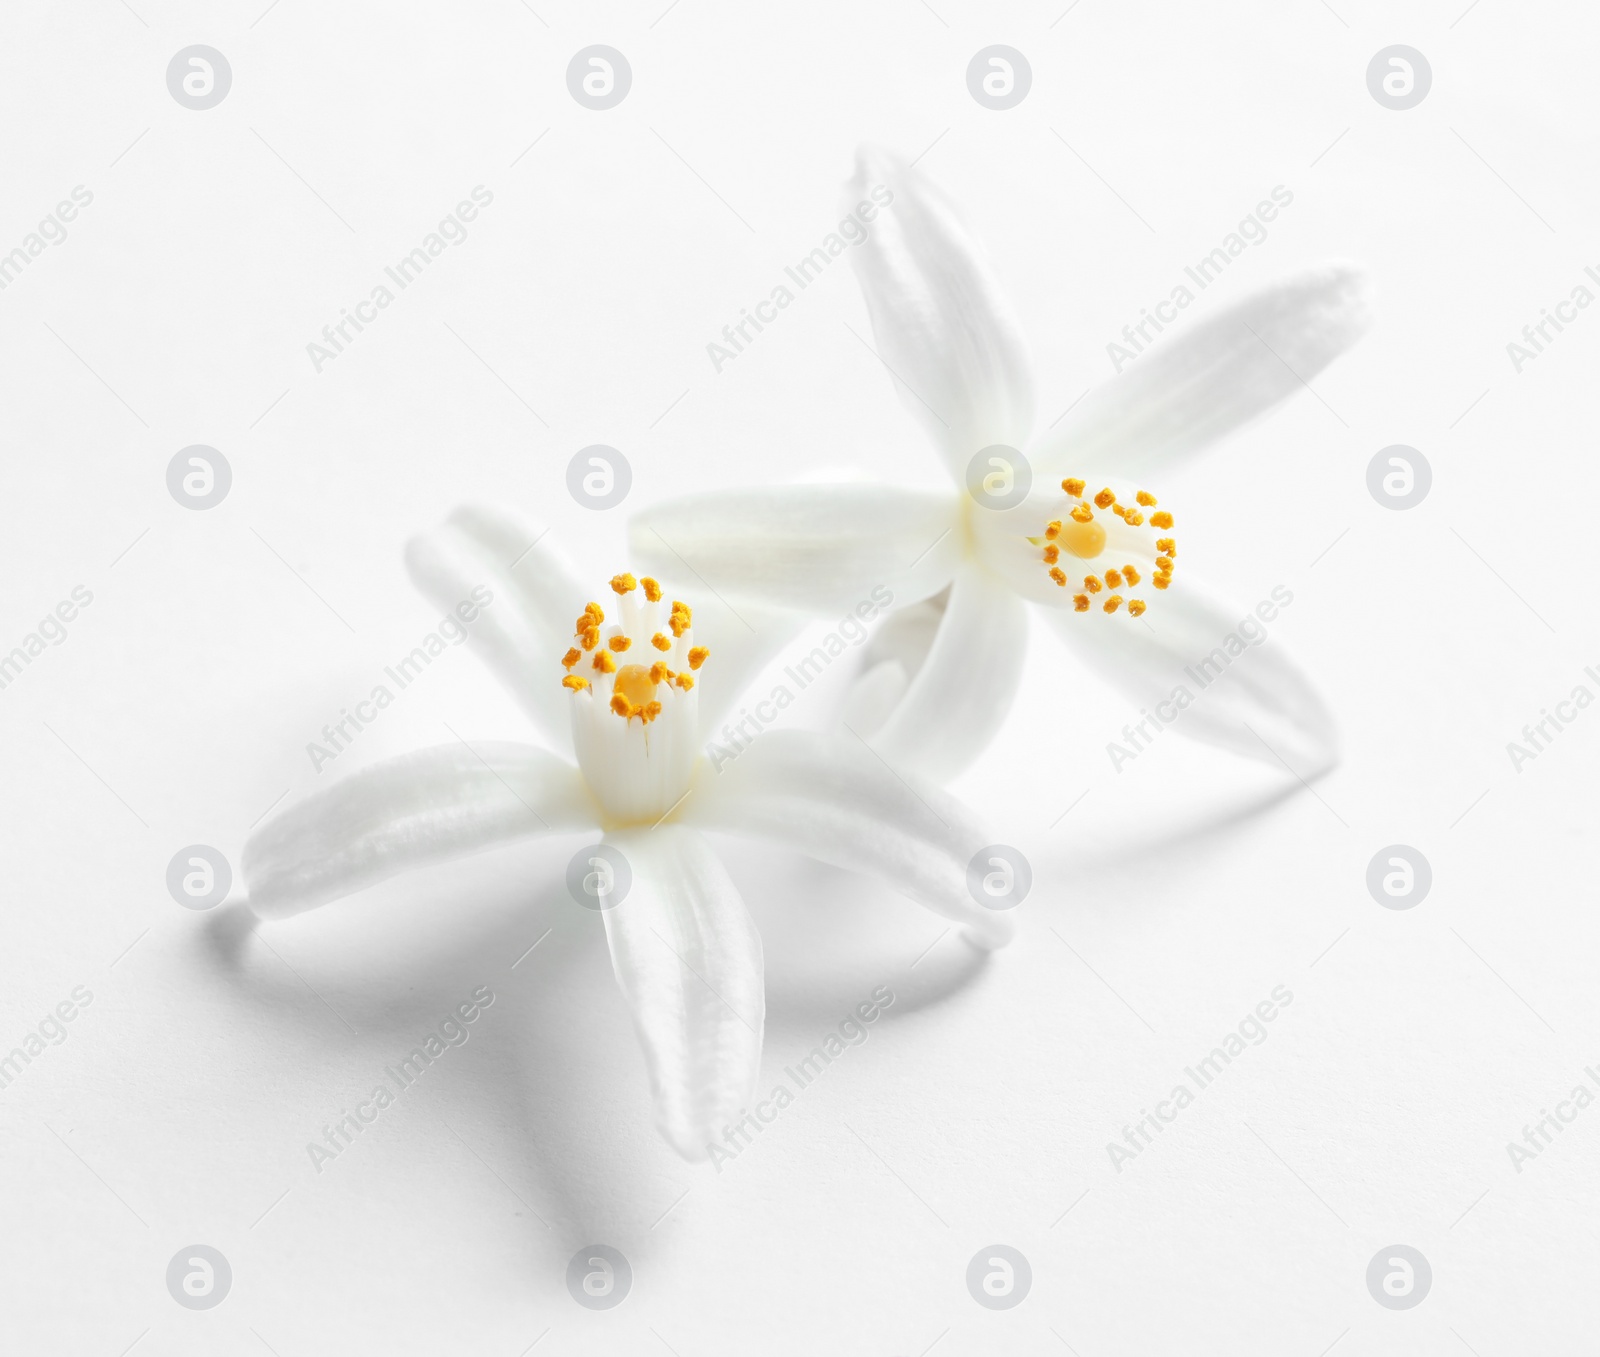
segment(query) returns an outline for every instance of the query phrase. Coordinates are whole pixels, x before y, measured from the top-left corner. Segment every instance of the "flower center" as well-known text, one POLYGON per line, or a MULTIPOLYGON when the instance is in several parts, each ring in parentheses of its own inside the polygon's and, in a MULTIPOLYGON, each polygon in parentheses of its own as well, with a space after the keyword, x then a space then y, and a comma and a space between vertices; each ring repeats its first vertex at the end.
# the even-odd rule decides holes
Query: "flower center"
POLYGON ((698 704, 694 674, 710 655, 707 648, 693 645, 691 609, 675 600, 663 619, 662 590, 654 579, 621 574, 610 580, 619 616, 610 623, 599 604, 591 601, 575 622, 575 644, 565 653, 563 686, 571 691, 574 744, 580 769, 602 807, 620 824, 659 820, 687 793, 698 743, 698 704))
MULTIPOLYGON (((1063 589, 1074 583, 1060 564, 1063 551, 1081 560, 1093 560, 1103 555, 1123 564, 1111 564, 1101 573, 1081 576, 1080 591, 1073 594, 1074 611, 1088 612, 1096 601, 1107 615, 1119 612, 1125 601, 1121 589, 1133 590, 1144 584, 1144 574, 1132 559, 1139 558, 1150 573, 1149 584, 1164 592, 1172 582, 1176 549, 1174 537, 1156 537, 1156 531, 1172 531, 1173 515, 1157 508, 1158 500, 1145 490, 1137 490, 1132 505, 1121 504, 1114 490, 1105 487, 1091 498, 1085 496, 1086 481, 1069 477, 1060 483, 1071 504, 1070 513, 1047 524, 1043 537, 1029 539, 1042 545, 1042 559, 1052 580, 1063 589)), ((1140 596, 1126 599, 1127 614, 1136 618, 1146 612, 1147 603, 1140 596)))

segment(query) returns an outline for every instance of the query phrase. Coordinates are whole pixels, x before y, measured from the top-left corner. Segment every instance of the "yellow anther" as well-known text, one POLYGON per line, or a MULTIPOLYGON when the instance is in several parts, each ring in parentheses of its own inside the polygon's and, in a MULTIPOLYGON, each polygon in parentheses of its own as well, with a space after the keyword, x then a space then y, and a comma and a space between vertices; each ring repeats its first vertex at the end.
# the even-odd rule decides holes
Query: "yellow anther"
POLYGON ((580 630, 579 637, 583 650, 588 651, 594 650, 599 640, 598 628, 592 627, 580 630))
POLYGON ((641 577, 639 582, 643 589, 648 600, 652 602, 658 602, 662 596, 662 592, 659 583, 651 577, 641 577))
POLYGON ((1044 548, 1043 558, 1046 564, 1055 564, 1059 559, 1060 552, 1058 546, 1052 543, 1044 548))
POLYGON ((630 648, 632 643, 630 638, 621 634, 611 637, 608 643, 611 649, 616 652, 623 652, 630 648))
POLYGON ((1153 585, 1158 589, 1163 590, 1167 589, 1171 582, 1171 576, 1164 574, 1158 574, 1152 578, 1153 585))
POLYGON ((1103 587, 1100 580, 1095 575, 1089 575, 1084 578, 1084 587, 1090 593, 1096 593, 1101 591, 1103 587))
POLYGON ((1090 606, 1090 601, 1087 594, 1080 593, 1074 596, 1074 605, 1075 611, 1080 612, 1088 611, 1090 606))
POLYGON ((698 646, 690 649, 688 653, 688 660, 691 670, 698 670, 709 657, 710 653, 708 647, 698 646))
POLYGON ((1094 496, 1094 502, 1096 506, 1102 509, 1110 508, 1116 501, 1116 496, 1110 488, 1104 488, 1094 496))
POLYGON ((1165 529, 1173 527, 1173 516, 1168 512, 1163 510, 1150 515, 1150 522, 1154 527, 1165 529))
MULTIPOLYGON (((605 615, 600 606, 596 602, 590 601, 586 606, 584 615, 592 619, 594 625, 604 624, 605 615)), ((581 618, 579 624, 580 628, 584 625, 581 618)))
POLYGON ((647 703, 640 713, 644 722, 648 724, 660 716, 662 709, 662 705, 658 700, 647 703))
POLYGON ((1156 540, 1156 546, 1158 550, 1170 557, 1175 556, 1175 539, 1171 538, 1162 538, 1156 540))
POLYGON ((1104 603, 1103 608, 1106 613, 1114 613, 1122 603, 1124 599, 1119 595, 1113 594, 1104 603))
POLYGON ((674 601, 671 606, 671 611, 668 624, 670 629, 675 637, 681 637, 684 631, 692 625, 692 611, 680 601, 674 601))
POLYGON ((1122 576, 1120 572, 1114 568, 1105 571, 1105 582, 1107 586, 1114 589, 1122 586, 1122 576))
POLYGON ((1144 515, 1137 510, 1129 510, 1125 516, 1125 522, 1130 526, 1140 526, 1145 522, 1144 515))
POLYGON ((1139 505, 1146 507, 1152 507, 1156 506, 1158 502, 1154 496, 1143 490, 1136 492, 1136 500, 1139 505))
POLYGON ((1049 572, 1050 577, 1059 587, 1066 587, 1067 578, 1064 572, 1058 567, 1053 567, 1049 572))
POLYGON ((562 663, 565 668, 570 670, 573 666, 581 657, 583 652, 578 647, 573 647, 568 650, 563 658, 562 663))
POLYGON ((620 693, 614 693, 610 702, 610 707, 613 712, 626 719, 631 717, 634 713, 633 709, 625 696, 620 693))
POLYGON ((673 675, 664 662, 657 661, 649 668, 649 677, 652 682, 659 683, 665 681, 673 675))
POLYGON ((693 688, 696 680, 690 674, 681 672, 673 677, 672 681, 680 690, 687 691, 693 688))
POLYGON ((631 573, 622 573, 613 577, 610 582, 610 586, 619 596, 624 595, 638 587, 638 582, 631 573))
POLYGON ((651 640, 651 644, 657 649, 664 652, 670 650, 673 642, 660 632, 654 634, 651 640))
POLYGON ((595 655, 593 662, 593 669, 603 673, 616 673, 617 666, 609 650, 601 649, 595 655))
POLYGON ((1142 615, 1146 609, 1146 605, 1144 601, 1139 599, 1131 599, 1128 604, 1128 610, 1131 615, 1137 617, 1142 615))
POLYGON ((1093 520, 1093 510, 1086 504, 1080 503, 1071 510, 1071 518, 1081 524, 1087 524, 1093 520))
POLYGON ((1158 573, 1171 574, 1174 563, 1170 557, 1163 555, 1156 558, 1155 565, 1158 573))
POLYGON ((1081 497, 1085 487, 1085 483, 1082 479, 1072 478, 1067 478, 1060 483, 1064 492, 1075 498, 1081 497))
POLYGON ((1054 520, 1047 524, 1045 532, 1045 537, 1047 541, 1054 541, 1060 536, 1062 529, 1062 523, 1058 520, 1054 520))
POLYGON ((1122 574, 1125 581, 1129 586, 1137 586, 1141 581, 1141 577, 1138 571, 1131 565, 1125 565, 1122 570, 1122 574))
POLYGON ((1113 503, 1111 507, 1111 511, 1120 518, 1126 519, 1130 510, 1118 503, 1113 503))
POLYGON ((562 679, 562 686, 573 691, 582 691, 590 686, 587 679, 579 675, 569 674, 562 679))

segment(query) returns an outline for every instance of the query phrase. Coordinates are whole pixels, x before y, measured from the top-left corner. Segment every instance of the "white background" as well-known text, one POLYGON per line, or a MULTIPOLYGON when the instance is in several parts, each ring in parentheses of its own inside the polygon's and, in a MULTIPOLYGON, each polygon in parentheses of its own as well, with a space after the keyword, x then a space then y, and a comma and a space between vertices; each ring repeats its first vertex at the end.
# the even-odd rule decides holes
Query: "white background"
POLYGON ((94 1002, 1 1096, 0 1329, 10 1352, 280 1353, 733 1353, 1507 1353, 1572 1350, 1596 1323, 1596 1109, 1518 1173, 1505 1150, 1595 1063, 1592 709, 1518 774, 1505 745, 1600 660, 1593 611, 1593 311, 1517 375, 1504 346, 1580 282, 1595 253, 1595 21, 1584 6, 1302 0, 1223 4, 727 3, 406 5, 23 3, 0 15, 0 250, 11 250, 78 183, 94 202, 0 297, 5 446, 0 522, 0 648, 9 649, 78 584, 95 601, 1 697, 0 1047, 10 1047, 79 984, 94 1002), (1319 259, 1359 260, 1376 280, 1377 329, 1296 400, 1153 488, 1183 508, 1186 565, 1248 608, 1279 584, 1294 591, 1267 644, 1292 649, 1338 712, 1345 759, 1316 789, 1169 734, 1119 774, 1104 749, 1136 709, 1076 666, 1042 626, 996 662, 1028 666, 1003 737, 957 786, 1035 866, 1018 942, 983 963, 916 907, 787 856, 732 843, 727 856, 766 941, 769 1005, 763 1088, 880 984, 898 1001, 758 1142, 722 1171, 682 1164, 653 1132, 644 1069, 593 918, 566 899, 559 877, 576 841, 552 839, 412 877, 249 937, 231 912, 186 913, 165 892, 165 864, 186 843, 237 851, 268 806, 407 747, 529 733, 469 654, 452 651, 319 778, 304 746, 433 623, 400 567, 402 542, 469 497, 511 501, 542 520, 596 579, 622 568, 628 510, 691 489, 856 472, 937 484, 938 468, 864 345, 865 308, 841 263, 719 375, 704 347, 829 231, 859 141, 914 155, 968 210, 1033 342, 1044 424, 1112 369, 1104 347, 1280 183, 1295 201, 1184 320, 1319 259), (470 1037, 319 1175, 305 1148, 477 984, 497 994, 470 1037), (305 348, 477 184, 495 195, 469 234, 319 375, 305 348), (1278 984, 1295 1000, 1224 1077, 1119 1174, 1105 1148, 1278 984), (597 516, 567 498, 565 462, 594 441, 621 447, 636 472, 629 502, 597 516), (574 1305, 562 1280, 570 1255, 599 1241, 632 1260, 633 1294, 602 1315, 574 1305), (234 1289, 215 1311, 180 1310, 163 1285, 168 1258, 197 1241, 229 1257, 234 1289), (1363 884, 1369 858, 1396 841, 1427 854, 1435 885, 1418 909, 1380 910, 1363 884), (1033 1294, 1004 1314, 976 1306, 962 1280, 974 1252, 1003 1242, 1029 1257, 1033 1294), (967 60, 996 41, 1026 53, 1035 84, 1019 108, 991 113, 966 93, 967 60), (628 55, 635 84, 619 108, 591 113, 566 92, 570 55, 600 41, 628 55), (1418 509, 1386 511, 1364 486, 1371 454, 1399 441, 1424 451, 1435 486, 1418 509), (235 471, 225 503, 193 513, 167 495, 165 465, 191 442, 221 448, 235 471), (1435 83, 1417 109, 1391 113, 1367 94, 1367 60, 1392 42, 1422 50, 1435 83), (193 42, 225 52, 234 87, 214 110, 185 110, 166 91, 167 60, 193 42), (1367 1261, 1395 1242, 1422 1250, 1435 1278, 1422 1306, 1393 1313, 1367 1293, 1367 1261))

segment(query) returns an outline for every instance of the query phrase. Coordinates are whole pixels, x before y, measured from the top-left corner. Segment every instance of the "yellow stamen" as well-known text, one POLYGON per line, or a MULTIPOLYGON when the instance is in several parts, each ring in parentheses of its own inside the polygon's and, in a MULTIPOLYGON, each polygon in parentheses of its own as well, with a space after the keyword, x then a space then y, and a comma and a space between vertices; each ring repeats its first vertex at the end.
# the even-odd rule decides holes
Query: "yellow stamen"
POLYGON ((1121 595, 1113 594, 1106 601, 1103 606, 1104 611, 1108 613, 1114 613, 1123 601, 1121 595))
MULTIPOLYGON (((598 604, 592 601, 585 606, 585 616, 591 618, 594 625, 604 624, 605 614, 598 604)), ((585 625, 580 618, 579 624, 580 628, 585 625)))
POLYGON ((1081 612, 1088 611, 1090 606, 1090 601, 1087 595, 1081 593, 1074 596, 1074 603, 1075 611, 1081 612))
POLYGON ((1108 569, 1105 573, 1105 582, 1107 586, 1114 589, 1120 587, 1122 583, 1122 577, 1119 571, 1114 568, 1108 569))
POLYGON ((572 674, 567 674, 562 681, 563 687, 575 691, 581 691, 590 687, 588 680, 581 676, 572 674))
POLYGON ((1045 563, 1053 565, 1059 560, 1060 551, 1058 546, 1053 543, 1045 547, 1043 557, 1045 563))
POLYGON ((659 583, 651 577, 641 577, 639 582, 643 589, 647 598, 651 602, 658 602, 662 596, 662 592, 659 583))
POLYGON ((1081 503, 1073 508, 1070 515, 1073 520, 1081 524, 1085 524, 1093 521, 1093 511, 1087 504, 1081 503))
POLYGON ((1066 587, 1067 578, 1064 572, 1058 567, 1053 567, 1049 573, 1050 577, 1059 587, 1066 587))
POLYGON ((1152 507, 1156 506, 1158 502, 1154 496, 1143 490, 1136 492, 1136 499, 1138 504, 1145 507, 1152 507))
POLYGON ((612 711, 626 719, 631 717, 634 713, 632 708, 626 697, 619 693, 614 693, 610 702, 610 707, 612 711))
POLYGON ((1173 527, 1173 516, 1168 512, 1163 510, 1151 515, 1150 522, 1154 527, 1165 529, 1173 527))
POLYGON ((1171 582, 1171 576, 1164 574, 1158 574, 1151 579, 1155 588, 1162 590, 1166 590, 1169 586, 1171 582))
POLYGON ((603 673, 616 673, 617 666, 609 650, 601 649, 595 655, 593 662, 593 669, 603 673))
POLYGON ((672 682, 683 691, 687 691, 693 688, 696 680, 689 674, 681 672, 674 676, 672 682))
POLYGON ((710 655, 709 649, 702 646, 690 648, 688 655, 689 666, 693 670, 698 670, 710 655))
POLYGON ((1062 529, 1062 523, 1058 520, 1054 520, 1047 524, 1045 532, 1045 537, 1047 541, 1053 542, 1060 536, 1062 529))
POLYGON ((1173 562, 1171 558, 1163 555, 1156 558, 1155 563, 1158 573, 1171 574, 1173 567, 1173 562))
POLYGON ((1131 565, 1124 565, 1122 572, 1123 578, 1129 586, 1137 586, 1141 581, 1141 577, 1138 571, 1131 565))
POLYGON ((1062 480, 1061 487, 1069 496, 1077 498, 1082 496, 1086 484, 1082 479, 1072 478, 1062 480))
POLYGON ((581 657, 583 652, 575 646, 568 650, 563 658, 562 663, 565 668, 570 670, 573 666, 581 657))
POLYGON ((631 647, 631 639, 624 635, 616 635, 611 638, 608 643, 612 650, 618 652, 623 652, 627 650, 631 647))
POLYGON ((1103 587, 1100 580, 1095 575, 1089 575, 1084 578, 1084 587, 1090 593, 1096 593, 1101 591, 1103 587))
POLYGON ((1145 520, 1143 514, 1136 510, 1129 510, 1125 516, 1125 522, 1130 526, 1139 526, 1143 524, 1145 520))
POLYGON ((1142 615, 1146 609, 1145 601, 1138 599, 1129 600, 1128 609, 1130 615, 1137 617, 1142 615))
POLYGON ((652 636, 651 644, 657 649, 664 652, 670 650, 672 646, 672 641, 662 634, 658 632, 652 636))
POLYGON ((658 661, 651 665, 649 671, 649 676, 652 682, 659 683, 664 681, 671 677, 671 672, 664 662, 658 661))
POLYGON ((1170 557, 1176 555, 1175 546, 1175 539, 1171 538, 1162 538, 1156 540, 1156 546, 1158 550, 1170 557))
POLYGON ((622 573, 613 577, 610 582, 610 586, 619 596, 624 595, 638 587, 638 582, 631 573, 622 573))
POLYGON ((1097 507, 1104 509, 1111 507, 1116 501, 1116 496, 1110 488, 1104 488, 1094 496, 1094 502, 1097 507))

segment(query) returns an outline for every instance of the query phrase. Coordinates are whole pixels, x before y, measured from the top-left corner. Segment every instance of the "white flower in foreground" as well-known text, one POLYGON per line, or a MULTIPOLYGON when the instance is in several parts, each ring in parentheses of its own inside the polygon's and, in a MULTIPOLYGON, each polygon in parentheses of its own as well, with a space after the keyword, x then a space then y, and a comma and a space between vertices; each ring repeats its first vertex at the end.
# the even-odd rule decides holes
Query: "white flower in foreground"
MULTIPOLYGON (((852 253, 881 357, 907 407, 929 434, 956 485, 943 492, 862 483, 790 485, 693 495, 635 516, 633 549, 646 563, 660 563, 665 544, 713 588, 823 615, 849 606, 875 586, 890 588, 902 609, 881 631, 877 652, 895 655, 893 706, 872 741, 892 761, 942 780, 960 771, 984 748, 1008 712, 1019 680, 1029 601, 1042 605, 1065 639, 1134 701, 1151 708, 1171 694, 1183 668, 1223 645, 1249 611, 1217 600, 1186 572, 1173 573, 1182 512, 1147 479, 1293 394, 1360 336, 1369 321, 1364 278, 1353 268, 1331 264, 1272 286, 1150 348, 1116 377, 1088 393, 1052 430, 1034 432, 1032 385, 1025 347, 958 212, 921 175, 882 153, 864 151, 848 199, 854 203, 874 184, 889 184, 894 199, 852 253)), ((1333 719, 1302 673, 1276 647, 1262 647, 1206 690, 1174 728, 1247 755, 1321 772, 1334 758, 1333 719)))
POLYGON ((978 906, 968 889, 968 863, 989 840, 965 806, 931 785, 895 773, 882 758, 851 737, 765 732, 718 774, 699 755, 718 689, 725 703, 739 685, 712 681, 718 670, 753 672, 748 646, 695 635, 692 609, 665 597, 654 580, 617 576, 602 603, 588 602, 562 559, 526 525, 503 511, 467 507, 407 550, 413 578, 444 609, 488 583, 496 596, 475 625, 474 643, 555 747, 577 762, 532 745, 452 743, 379 763, 291 806, 251 837, 242 856, 251 911, 269 920, 308 910, 414 868, 493 848, 528 835, 599 828, 631 869, 631 886, 601 911, 616 975, 645 1053, 661 1132, 685 1158, 703 1159, 714 1129, 737 1118, 750 1101, 759 1066, 764 1007, 762 942, 724 866, 700 831, 736 832, 775 841, 837 866, 857 870, 964 926, 979 947, 1003 946, 1015 927, 1010 916, 978 906))

